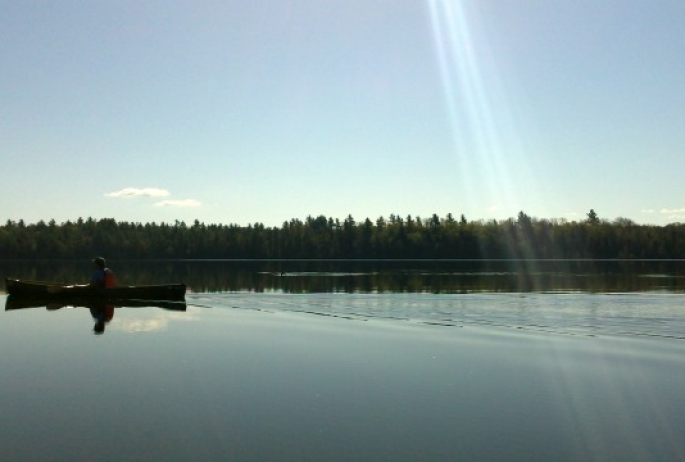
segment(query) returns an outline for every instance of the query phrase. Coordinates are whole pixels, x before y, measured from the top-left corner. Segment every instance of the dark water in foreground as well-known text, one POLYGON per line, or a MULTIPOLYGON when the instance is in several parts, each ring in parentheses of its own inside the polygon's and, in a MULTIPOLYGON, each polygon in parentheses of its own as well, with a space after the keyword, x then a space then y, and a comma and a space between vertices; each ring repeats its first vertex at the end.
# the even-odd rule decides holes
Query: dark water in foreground
MULTIPOLYGON (((5 460, 675 460, 685 460, 685 398, 681 390, 685 379, 685 311, 679 264, 634 272, 618 266, 609 269, 514 271, 438 267, 439 271, 403 266, 360 271, 350 268, 234 266, 226 263, 185 263, 150 272, 123 262, 116 265, 117 273, 135 283, 179 280, 168 275, 185 276, 195 291, 186 297, 186 306, 116 307, 103 335, 94 335, 91 311, 84 307, 26 307, 2 312, 0 327, 0 459, 5 460)), ((26 265, 12 268, 12 275, 42 279, 60 269, 26 265)))

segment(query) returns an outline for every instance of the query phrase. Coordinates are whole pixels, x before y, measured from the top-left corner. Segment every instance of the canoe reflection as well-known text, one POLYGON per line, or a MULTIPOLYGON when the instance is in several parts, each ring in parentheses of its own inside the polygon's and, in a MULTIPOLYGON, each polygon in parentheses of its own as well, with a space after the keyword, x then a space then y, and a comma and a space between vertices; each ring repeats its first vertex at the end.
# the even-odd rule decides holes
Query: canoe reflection
POLYGON ((186 302, 166 301, 134 300, 118 300, 114 301, 87 299, 60 300, 48 299, 15 297, 11 295, 7 297, 5 305, 5 311, 17 310, 35 308, 45 308, 49 311, 56 311, 66 307, 81 308, 88 308, 94 322, 93 331, 96 335, 104 333, 106 325, 112 320, 116 308, 136 308, 154 307, 174 311, 186 311, 186 302))

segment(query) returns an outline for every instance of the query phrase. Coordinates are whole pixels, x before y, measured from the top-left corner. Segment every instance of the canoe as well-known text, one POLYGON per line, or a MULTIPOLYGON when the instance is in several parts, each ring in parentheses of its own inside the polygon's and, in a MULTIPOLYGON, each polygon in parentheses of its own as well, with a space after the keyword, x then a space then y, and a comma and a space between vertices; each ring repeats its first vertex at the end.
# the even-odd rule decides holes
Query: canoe
POLYGON ((108 288, 98 288, 81 285, 66 285, 58 283, 35 281, 28 281, 6 278, 5 280, 7 293, 12 296, 26 298, 57 299, 61 300, 76 299, 121 300, 185 300, 186 284, 178 283, 174 284, 129 286, 120 286, 108 288))

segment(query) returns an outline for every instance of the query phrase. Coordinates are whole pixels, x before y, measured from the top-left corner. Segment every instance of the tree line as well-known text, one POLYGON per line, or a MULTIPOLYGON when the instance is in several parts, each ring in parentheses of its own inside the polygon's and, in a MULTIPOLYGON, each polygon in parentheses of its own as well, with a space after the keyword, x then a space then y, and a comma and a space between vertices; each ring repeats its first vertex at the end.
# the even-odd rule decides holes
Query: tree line
POLYGON ((469 221, 462 215, 458 220, 450 214, 441 218, 435 214, 428 218, 395 215, 357 221, 350 215, 341 220, 323 216, 289 220, 278 227, 267 227, 260 223, 241 226, 234 224, 205 224, 196 220, 191 225, 179 220, 174 223, 144 223, 89 218, 61 223, 41 221, 31 224, 9 220, 0 228, 0 259, 75 259, 101 255, 118 259, 494 259, 685 259, 685 224, 676 223, 663 226, 637 224, 628 219, 601 220, 592 209, 584 220, 576 221, 533 218, 521 211, 517 217, 504 220, 469 221))

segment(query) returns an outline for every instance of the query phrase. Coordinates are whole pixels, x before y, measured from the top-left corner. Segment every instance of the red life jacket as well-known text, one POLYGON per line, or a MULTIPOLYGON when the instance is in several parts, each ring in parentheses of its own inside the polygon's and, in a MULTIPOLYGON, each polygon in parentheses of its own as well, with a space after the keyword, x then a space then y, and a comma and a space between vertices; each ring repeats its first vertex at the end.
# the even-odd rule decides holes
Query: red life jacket
POLYGON ((114 274, 110 269, 106 268, 104 271, 104 287, 108 288, 109 287, 115 287, 116 283, 114 274))

